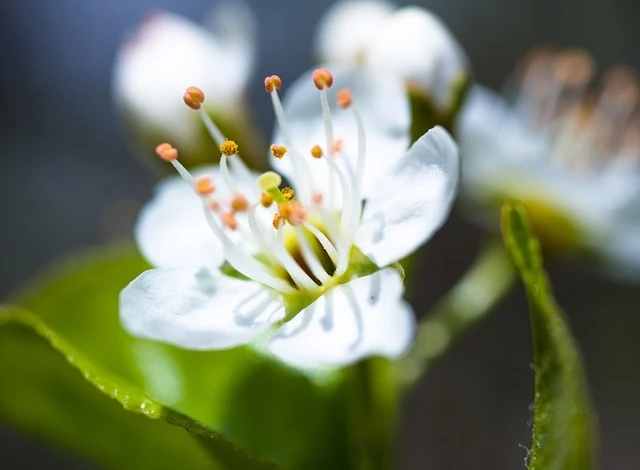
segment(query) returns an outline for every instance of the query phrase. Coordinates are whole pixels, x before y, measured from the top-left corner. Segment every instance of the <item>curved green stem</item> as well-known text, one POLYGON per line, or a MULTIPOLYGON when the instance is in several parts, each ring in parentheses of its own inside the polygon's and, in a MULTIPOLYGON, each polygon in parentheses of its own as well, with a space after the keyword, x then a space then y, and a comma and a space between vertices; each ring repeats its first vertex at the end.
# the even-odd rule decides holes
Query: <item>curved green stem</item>
POLYGON ((455 341, 477 322, 488 315, 498 303, 509 291, 515 279, 515 272, 503 246, 499 241, 491 241, 485 245, 471 266, 455 287, 437 304, 433 311, 419 322, 414 346, 407 356, 399 362, 399 378, 403 385, 410 385, 418 381, 426 372, 432 363, 444 354, 455 341))

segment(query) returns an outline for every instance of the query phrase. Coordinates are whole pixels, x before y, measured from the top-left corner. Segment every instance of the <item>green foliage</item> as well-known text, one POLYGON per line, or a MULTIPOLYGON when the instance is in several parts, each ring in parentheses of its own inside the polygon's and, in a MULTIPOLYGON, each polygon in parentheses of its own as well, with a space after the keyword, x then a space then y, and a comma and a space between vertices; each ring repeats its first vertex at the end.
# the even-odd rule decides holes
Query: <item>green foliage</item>
POLYGON ((0 417, 17 427, 73 451, 79 452, 93 461, 111 468, 177 468, 192 469, 239 468, 271 468, 262 458, 288 469, 346 468, 348 440, 346 371, 321 384, 245 347, 224 351, 188 351, 160 343, 132 338, 119 325, 117 304, 119 291, 148 266, 134 249, 118 248, 73 259, 58 264, 46 275, 12 300, 21 309, 5 309, 0 326, 0 374, 0 417), (241 447, 259 458, 252 458, 241 447))
POLYGON ((505 244, 524 284, 529 304, 533 337, 535 374, 535 390, 533 434, 529 465, 530 470, 587 470, 594 467, 594 439, 595 431, 581 357, 562 312, 553 297, 551 288, 542 264, 539 244, 532 232, 526 210, 521 203, 511 202, 504 204, 502 212, 502 227, 505 244))

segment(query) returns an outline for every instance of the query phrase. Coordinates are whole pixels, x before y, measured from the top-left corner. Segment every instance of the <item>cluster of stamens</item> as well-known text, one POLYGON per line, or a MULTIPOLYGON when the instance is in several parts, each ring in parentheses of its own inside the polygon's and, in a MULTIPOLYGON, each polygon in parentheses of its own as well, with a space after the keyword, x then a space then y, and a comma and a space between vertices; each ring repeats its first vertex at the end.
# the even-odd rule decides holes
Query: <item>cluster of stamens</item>
POLYGON ((604 74, 598 88, 591 86, 596 70, 595 61, 583 50, 557 51, 546 47, 533 51, 523 62, 517 73, 518 86, 515 104, 520 115, 540 132, 549 137, 552 150, 552 157, 561 164, 575 170, 582 171, 602 167, 614 161, 624 160, 640 162, 640 85, 633 71, 622 67, 613 68, 604 74))
POLYGON ((290 187, 282 186, 282 177, 271 170, 255 179, 240 158, 238 144, 225 138, 202 106, 205 99, 204 93, 197 87, 188 87, 183 96, 185 104, 199 113, 205 126, 220 149, 220 170, 222 182, 231 192, 231 200, 226 202, 217 196, 218 190, 211 176, 194 177, 178 160, 178 151, 168 143, 160 144, 155 151, 164 160, 170 162, 203 202, 205 217, 216 237, 221 241, 227 262, 242 274, 284 293, 288 293, 297 289, 316 290, 322 288, 345 272, 349 262, 350 251, 361 216, 365 147, 362 119, 352 106, 353 98, 350 90, 340 90, 336 96, 338 106, 342 109, 352 108, 358 129, 358 153, 355 170, 346 170, 347 161, 338 162, 335 155, 342 150, 342 141, 334 139, 327 91, 333 84, 333 75, 327 69, 317 69, 311 79, 319 92, 326 139, 325 151, 319 144, 310 149, 311 159, 326 161, 329 177, 328 202, 323 196, 323 192, 314 180, 313 172, 309 171, 309 156, 295 147, 288 128, 278 91, 282 86, 282 80, 275 74, 264 79, 265 91, 270 94, 284 143, 270 145, 271 154, 277 159, 290 158, 293 168, 292 177, 297 189, 302 191, 302 199, 290 187), (241 249, 235 238, 229 236, 231 232, 250 239, 269 260, 264 261, 241 249), (271 215, 273 233, 259 225, 257 213, 260 209, 271 215), (297 241, 298 256, 294 257, 285 243, 284 230, 297 241), (336 201, 336 184, 343 201, 336 201), (288 275, 287 280, 281 277, 282 268, 288 275), (302 201, 308 201, 307 208, 302 201), (310 213, 314 215, 312 224, 310 213))

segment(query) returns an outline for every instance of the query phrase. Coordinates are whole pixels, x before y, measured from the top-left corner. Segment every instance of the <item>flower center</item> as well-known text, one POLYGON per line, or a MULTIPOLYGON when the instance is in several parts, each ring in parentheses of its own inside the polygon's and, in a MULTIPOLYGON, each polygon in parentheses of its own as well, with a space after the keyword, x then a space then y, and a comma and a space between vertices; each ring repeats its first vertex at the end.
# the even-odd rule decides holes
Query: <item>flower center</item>
POLYGON ((545 48, 535 50, 524 60, 517 72, 518 85, 514 104, 521 117, 549 142, 551 158, 558 164, 578 173, 586 173, 603 169, 606 165, 618 161, 631 161, 640 162, 640 86, 634 73, 628 69, 620 67, 609 70, 603 77, 597 91, 591 84, 595 71, 595 63, 585 51, 579 50, 556 51, 545 48))
POLYGON ((334 140, 333 128, 327 90, 333 83, 333 77, 327 69, 317 69, 311 78, 319 92, 325 137, 324 148, 318 143, 305 153, 297 149, 289 129, 278 93, 283 83, 278 76, 273 75, 264 79, 265 91, 270 94, 276 117, 284 139, 284 145, 274 143, 269 150, 276 159, 291 158, 293 189, 282 185, 280 174, 270 171, 255 178, 240 158, 238 145, 224 137, 214 122, 201 106, 205 98, 203 93, 198 87, 189 87, 183 97, 186 105, 197 111, 213 139, 220 148, 220 173, 222 181, 232 196, 230 202, 216 196, 216 183, 209 175, 195 179, 178 160, 178 151, 166 142, 155 149, 160 157, 170 162, 201 199, 205 217, 213 233, 221 242, 227 263, 240 274, 266 285, 286 295, 304 290, 313 296, 339 281, 349 268, 353 243, 360 221, 362 209, 362 183, 365 155, 365 137, 362 119, 353 105, 353 98, 349 90, 340 90, 336 96, 339 108, 352 110, 358 133, 358 153, 354 170, 340 155, 341 142, 334 140), (327 164, 327 181, 317 181, 320 176, 311 171, 309 161, 322 160, 327 164))

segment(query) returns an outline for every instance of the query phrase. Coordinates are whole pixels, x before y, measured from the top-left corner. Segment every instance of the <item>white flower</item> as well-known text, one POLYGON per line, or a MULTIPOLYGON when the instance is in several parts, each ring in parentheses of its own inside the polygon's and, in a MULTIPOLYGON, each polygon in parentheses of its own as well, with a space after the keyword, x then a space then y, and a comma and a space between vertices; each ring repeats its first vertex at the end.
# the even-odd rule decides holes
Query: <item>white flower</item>
POLYGON ((427 93, 440 108, 447 109, 453 104, 455 89, 468 75, 468 61, 461 47, 440 19, 427 10, 416 6, 398 8, 392 3, 380 0, 343 0, 332 6, 320 21, 316 35, 316 49, 318 57, 322 62, 354 63, 359 62, 375 70, 397 74, 413 88, 427 93))
MULTIPOLYGON (((158 153, 173 164, 187 184, 177 178, 160 184, 156 196, 143 211, 135 235, 144 254, 159 267, 136 278, 121 294, 120 318, 124 327, 132 334, 192 349, 222 349, 248 343, 262 345, 287 364, 305 368, 341 366, 375 354, 395 359, 406 351, 413 337, 415 320, 411 309, 402 299, 404 282, 396 267, 388 267, 424 244, 446 219, 456 190, 458 175, 458 152, 455 143, 443 128, 433 128, 408 149, 409 107, 401 82, 353 69, 337 69, 334 76, 323 68, 293 84, 284 108, 278 96, 281 80, 276 76, 266 77, 265 86, 272 98, 279 126, 278 139, 270 150, 294 189, 281 187, 282 177, 273 171, 257 176, 243 165, 234 142, 226 141, 201 107, 200 113, 222 151, 220 166, 194 178, 177 160, 178 151, 169 144, 159 145, 158 153), (333 81, 346 89, 334 93, 333 81)), ((198 109, 205 96, 192 86, 184 97, 191 107, 198 109)))
POLYGON ((518 71, 517 82, 511 85, 512 102, 482 87, 475 87, 461 115, 460 130, 461 151, 464 156, 463 181, 465 200, 474 207, 473 213, 482 218, 488 214, 477 208, 490 208, 505 198, 521 199, 528 205, 535 225, 543 240, 557 249, 581 249, 597 255, 618 275, 640 275, 640 135, 639 104, 640 90, 636 78, 628 71, 619 68, 606 73, 597 91, 589 85, 596 68, 586 52, 572 50, 559 52, 543 49, 533 52, 518 71))
POLYGON ((207 111, 216 113, 222 110, 236 112, 243 108, 238 104, 243 100, 246 87, 255 63, 255 22, 251 12, 242 2, 234 3, 226 2, 212 12, 210 24, 198 24, 178 15, 166 12, 152 13, 141 25, 138 31, 119 50, 114 69, 113 92, 117 104, 134 135, 145 149, 149 147, 149 140, 157 142, 158 136, 163 136, 178 145, 184 153, 195 151, 201 140, 201 124, 183 104, 180 95, 192 83, 199 83, 203 91, 208 94, 207 111))

